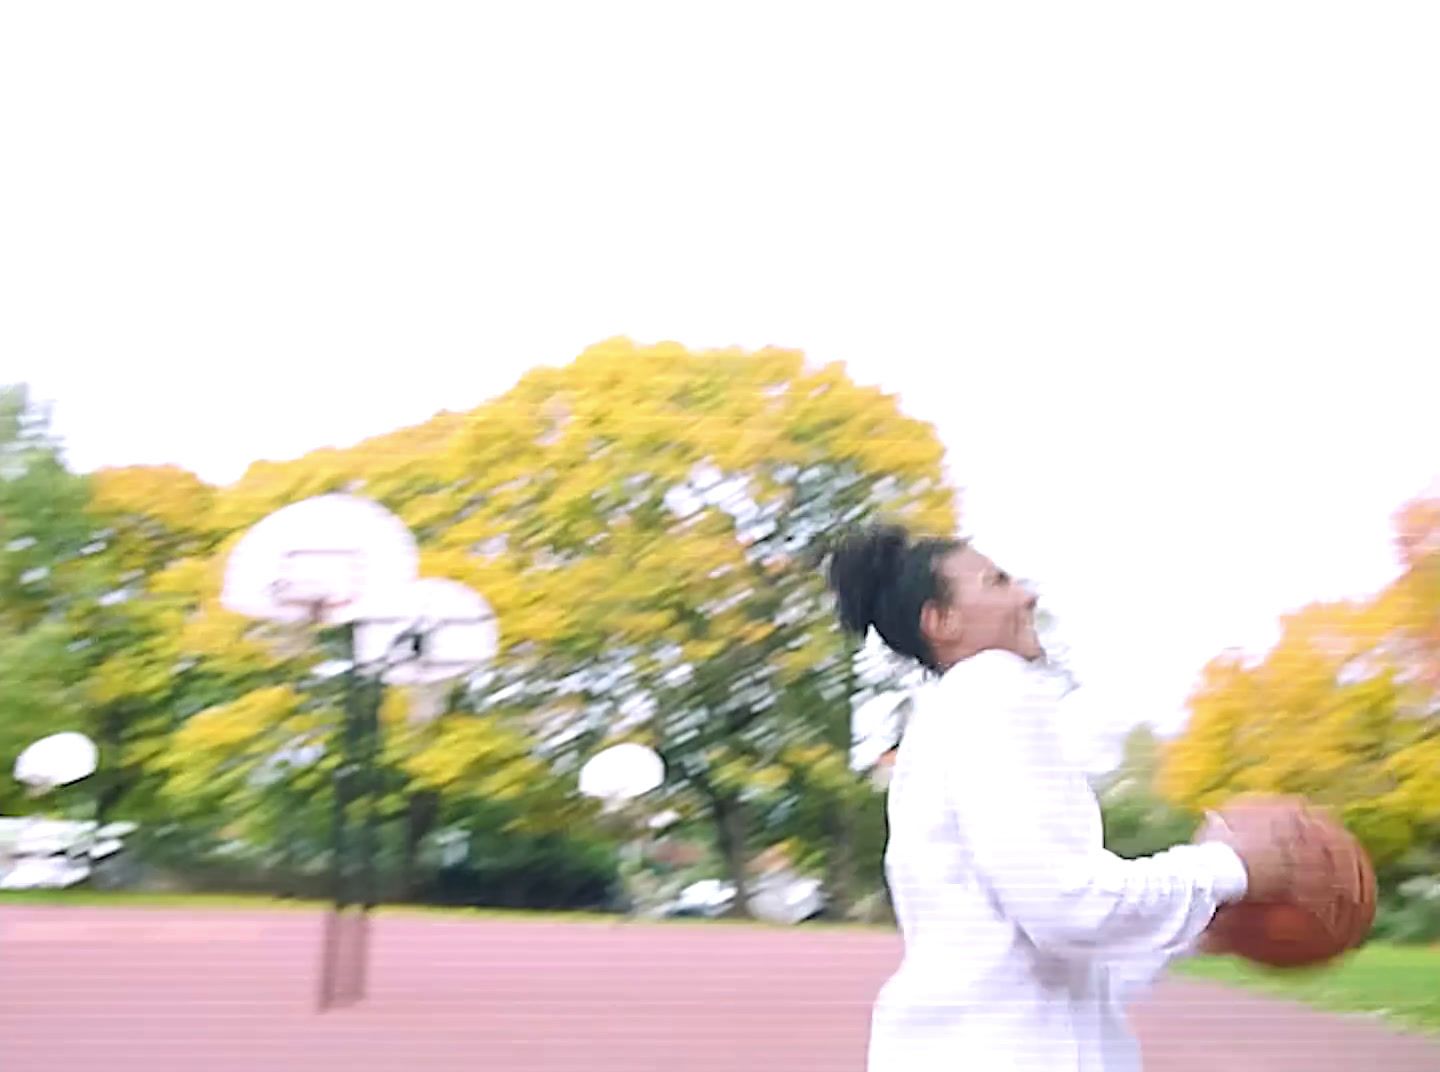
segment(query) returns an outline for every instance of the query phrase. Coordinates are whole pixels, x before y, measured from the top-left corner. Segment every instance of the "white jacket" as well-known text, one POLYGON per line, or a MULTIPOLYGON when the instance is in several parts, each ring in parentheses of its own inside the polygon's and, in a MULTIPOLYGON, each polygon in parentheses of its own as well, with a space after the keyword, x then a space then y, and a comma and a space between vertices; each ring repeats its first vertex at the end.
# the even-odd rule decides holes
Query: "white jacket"
POLYGON ((873 1012, 869 1072, 975 1072, 1040 1069, 1050 1072, 1134 1072, 1140 1068, 1138 1049, 1124 1017, 1124 1002, 1173 958, 1191 949, 1220 903, 1244 896, 1246 869, 1233 851, 1222 845, 1181 846, 1149 859, 1126 861, 1104 850, 1098 801, 1082 773, 1064 759, 1054 721, 1060 706, 1053 690, 1022 660, 1006 653, 988 652, 964 661, 920 693, 898 754, 890 790, 886 870, 905 946, 903 964, 882 990, 873 1012))

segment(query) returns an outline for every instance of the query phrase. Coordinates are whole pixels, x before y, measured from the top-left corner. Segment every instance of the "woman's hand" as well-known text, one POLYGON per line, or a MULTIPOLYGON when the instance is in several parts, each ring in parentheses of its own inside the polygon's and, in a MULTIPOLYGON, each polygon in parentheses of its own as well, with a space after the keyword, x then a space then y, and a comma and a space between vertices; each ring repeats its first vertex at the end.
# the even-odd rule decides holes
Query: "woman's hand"
POLYGON ((1222 905, 1218 908, 1210 924, 1202 934, 1195 947, 1195 954, 1207 956, 1229 956, 1233 951, 1224 939, 1226 931, 1227 914, 1233 910, 1229 906, 1222 905))
POLYGON ((1293 900, 1306 883, 1302 880, 1326 870, 1329 864, 1325 854, 1326 838, 1316 822, 1301 808, 1283 806, 1284 802, 1262 800, 1228 807, 1226 817, 1210 811, 1196 836, 1196 842, 1216 841, 1229 846, 1240 858, 1247 872, 1248 884, 1243 902, 1273 903, 1293 900))

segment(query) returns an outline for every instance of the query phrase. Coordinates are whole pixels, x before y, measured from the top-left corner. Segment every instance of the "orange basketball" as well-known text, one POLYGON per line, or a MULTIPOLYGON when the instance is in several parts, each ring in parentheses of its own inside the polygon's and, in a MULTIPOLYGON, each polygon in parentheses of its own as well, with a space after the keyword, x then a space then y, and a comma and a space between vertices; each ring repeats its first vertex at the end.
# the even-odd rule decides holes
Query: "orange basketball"
MULTIPOLYGON (((1294 858, 1307 860, 1306 866, 1297 866, 1288 896, 1273 902, 1243 901, 1220 909, 1206 934, 1208 946, 1274 968, 1297 968, 1321 965, 1362 944, 1373 925, 1376 907, 1376 882, 1372 864, 1362 845, 1333 817, 1297 798, 1271 797, 1239 801, 1217 812, 1218 820, 1232 829, 1258 830, 1283 844, 1294 845, 1294 858), (1303 853, 1298 839, 1304 839, 1303 853)), ((1226 840, 1223 831, 1212 823, 1201 829, 1196 840, 1226 840)))

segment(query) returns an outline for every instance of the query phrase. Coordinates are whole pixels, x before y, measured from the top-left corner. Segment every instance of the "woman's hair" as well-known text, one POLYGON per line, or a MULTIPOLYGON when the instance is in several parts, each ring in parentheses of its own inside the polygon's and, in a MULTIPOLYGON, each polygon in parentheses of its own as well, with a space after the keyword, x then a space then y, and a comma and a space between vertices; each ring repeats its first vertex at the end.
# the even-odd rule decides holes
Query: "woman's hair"
POLYGON ((836 597, 840 622, 848 631, 863 636, 872 625, 891 651, 914 659, 932 672, 939 669, 920 629, 921 609, 930 601, 943 603, 951 596, 936 567, 940 558, 965 546, 964 540, 929 538, 912 541, 904 527, 886 524, 853 531, 840 538, 832 548, 828 574, 829 584, 836 597))

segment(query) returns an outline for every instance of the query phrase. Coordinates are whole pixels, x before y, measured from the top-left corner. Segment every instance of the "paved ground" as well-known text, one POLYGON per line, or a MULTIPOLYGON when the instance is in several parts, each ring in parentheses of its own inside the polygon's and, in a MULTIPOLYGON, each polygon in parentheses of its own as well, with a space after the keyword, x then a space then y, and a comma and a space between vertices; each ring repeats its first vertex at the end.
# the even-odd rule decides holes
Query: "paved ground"
MULTIPOLYGON (((897 943, 885 935, 857 932, 637 926, 617 923, 480 922, 439 916, 377 919, 369 1001, 362 1007, 316 1016, 314 1009, 320 919, 301 913, 238 914, 18 907, 0 909, 0 1065, 8 1072, 103 1068, 108 1072, 329 1072, 616 1072, 746 1070, 797 1072, 862 1072, 869 1001, 896 961, 897 943)), ((1375 1024, 1331 1017, 1202 984, 1171 982, 1136 1013, 1150 1072, 1440 1072, 1440 1042, 1397 1035, 1375 1024)))

